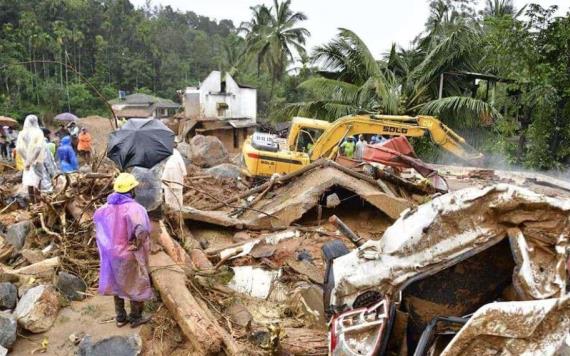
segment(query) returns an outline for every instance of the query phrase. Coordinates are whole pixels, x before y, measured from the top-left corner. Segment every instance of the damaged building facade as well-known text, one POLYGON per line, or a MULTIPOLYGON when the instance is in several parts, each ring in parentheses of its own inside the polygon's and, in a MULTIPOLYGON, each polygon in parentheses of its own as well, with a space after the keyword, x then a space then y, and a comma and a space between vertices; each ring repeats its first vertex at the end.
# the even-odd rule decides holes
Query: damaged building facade
POLYGON ((257 115, 257 92, 255 88, 238 83, 230 74, 218 71, 212 71, 198 87, 188 87, 181 93, 184 112, 184 124, 180 126, 179 134, 187 141, 196 134, 216 136, 223 142, 227 150, 231 152, 238 151, 248 135, 252 133, 256 125, 257 115))

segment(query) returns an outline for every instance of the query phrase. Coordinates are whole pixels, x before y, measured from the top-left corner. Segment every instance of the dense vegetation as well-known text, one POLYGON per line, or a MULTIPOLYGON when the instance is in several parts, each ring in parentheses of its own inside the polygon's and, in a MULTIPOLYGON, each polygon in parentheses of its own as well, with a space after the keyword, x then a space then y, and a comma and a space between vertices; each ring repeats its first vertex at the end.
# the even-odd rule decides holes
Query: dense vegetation
MULTIPOLYGON (((484 9, 478 12, 475 0, 429 0, 431 14, 410 48, 402 48, 395 44, 382 56, 371 53, 364 41, 349 29, 340 29, 336 37, 314 49, 304 48, 310 34, 303 26, 306 15, 291 8, 290 1, 275 1, 273 5, 253 7, 251 19, 243 24, 234 24, 228 20, 215 21, 191 12, 182 13, 167 7, 136 8, 127 0, 0 0, 0 114, 20 118, 27 112, 39 112, 46 117, 67 109, 81 115, 105 112, 104 98, 114 98, 119 89, 129 92, 148 92, 176 100, 176 90, 197 83, 213 69, 228 71, 240 81, 258 87, 260 116, 280 120, 299 114, 332 120, 342 115, 361 111, 394 114, 436 114, 480 148, 506 158, 509 163, 543 169, 560 168, 570 161, 570 16, 554 17, 555 9, 531 5, 516 10, 510 0, 487 0, 484 9), (443 96, 439 98, 440 74, 444 74, 443 96), (488 76, 477 79, 471 73, 482 73, 488 76)), ((421 141, 416 143, 424 154, 430 154, 429 146, 421 141)))

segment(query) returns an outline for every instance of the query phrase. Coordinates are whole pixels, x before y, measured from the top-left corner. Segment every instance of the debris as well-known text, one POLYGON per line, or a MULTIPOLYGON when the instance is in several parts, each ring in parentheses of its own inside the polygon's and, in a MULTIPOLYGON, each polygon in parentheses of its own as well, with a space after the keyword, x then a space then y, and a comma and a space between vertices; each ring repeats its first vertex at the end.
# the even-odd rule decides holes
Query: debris
POLYGON ((329 195, 328 195, 326 199, 326 207, 330 209, 330 208, 334 208, 341 204, 341 200, 340 199, 336 193, 334 193, 329 195))
POLYGON ((53 324, 57 316, 60 307, 58 295, 55 289, 49 285, 39 285, 27 291, 20 300, 14 312, 19 325, 23 328, 33 333, 39 333, 47 331, 53 324))
POLYGON ((22 249, 25 243, 27 238, 34 229, 34 225, 32 221, 28 220, 14 224, 8 227, 6 234, 6 241, 12 245, 18 252, 22 249))
POLYGON ((8 354, 8 349, 7 349, 4 347, 0 345, 0 356, 7 356, 8 354))
POLYGON ((104 356, 108 355, 121 356, 136 356, 140 354, 142 349, 142 341, 138 333, 126 336, 113 336, 99 341, 93 344, 90 336, 85 336, 79 345, 78 356, 104 356))
POLYGON ((221 351, 223 341, 214 324, 216 320, 212 320, 205 315, 201 307, 193 296, 186 287, 185 282, 185 273, 165 252, 159 252, 156 254, 150 255, 149 260, 150 273, 155 287, 158 291, 163 302, 172 314, 183 332, 199 354, 217 353, 221 351))
POLYGON ((62 271, 58 273, 56 286, 63 295, 70 300, 78 301, 85 299, 85 292, 87 287, 84 281, 78 277, 72 274, 62 271))
POLYGON ((213 167, 228 161, 229 159, 228 153, 222 142, 216 136, 210 136, 196 135, 191 139, 190 144, 191 157, 190 158, 193 164, 202 167, 213 167))
POLYGON ((226 311, 233 322, 243 327, 247 327, 252 321, 252 316, 250 312, 240 303, 236 302, 229 307, 226 311))
POLYGON ((450 342, 440 355, 444 356, 476 354, 482 351, 491 349, 498 353, 537 354, 545 355, 554 353, 564 344, 570 329, 570 300, 567 296, 560 299, 548 299, 535 301, 513 302, 499 302, 488 304, 477 310, 467 323, 450 342))
POLYGON ((237 231, 233 236, 233 241, 237 243, 246 242, 249 240, 251 240, 251 236, 248 232, 244 231, 237 231))
POLYGON ((276 281, 281 275, 281 270, 275 271, 269 271, 261 268, 250 266, 240 266, 236 267, 232 267, 234 274, 234 276, 227 286, 240 293, 246 294, 256 298, 267 299, 272 287, 274 281, 276 281))
POLYGON ((45 258, 45 257, 41 250, 35 249, 24 249, 20 251, 21 255, 30 263, 32 264, 40 262, 46 259, 45 258))
POLYGON ((24 279, 24 280, 32 278, 37 279, 52 280, 54 276, 56 268, 60 267, 60 261, 59 257, 53 257, 28 266, 23 267, 9 272, 20 277, 20 279, 24 279))
POLYGON ((288 302, 296 317, 305 321, 305 326, 308 327, 326 330, 326 318, 324 310, 323 295, 323 290, 319 287, 305 282, 302 282, 296 286, 289 298, 288 302))
POLYGON ((0 283, 0 310, 7 310, 5 309, 13 310, 16 306, 18 294, 18 290, 14 284, 7 282, 3 282, 5 283, 0 283))
POLYGON ((8 349, 12 347, 16 340, 17 336, 17 322, 15 317, 11 314, 4 312, 0 312, 0 346, 4 347, 8 349))
POLYGON ((207 169, 206 168, 205 172, 210 175, 217 178, 231 178, 236 179, 240 177, 241 171, 239 167, 235 165, 228 163, 223 163, 207 169))
POLYGON ((281 340, 281 347, 285 350, 294 355, 327 355, 329 352, 326 331, 317 329, 297 328, 285 328, 284 332, 284 336, 281 340))
POLYGON ((280 242, 290 239, 300 237, 301 235, 299 230, 293 229, 291 230, 286 230, 274 233, 255 239, 243 242, 239 242, 230 246, 226 246, 221 249, 212 249, 205 251, 210 255, 219 255, 219 258, 223 260, 236 258, 245 256, 251 252, 257 244, 263 243, 266 245, 276 245, 280 242))
POLYGON ((291 259, 287 261, 287 265, 293 269, 297 273, 306 276, 310 280, 314 282, 322 285, 324 282, 323 271, 316 266, 310 262, 302 260, 295 260, 291 259))

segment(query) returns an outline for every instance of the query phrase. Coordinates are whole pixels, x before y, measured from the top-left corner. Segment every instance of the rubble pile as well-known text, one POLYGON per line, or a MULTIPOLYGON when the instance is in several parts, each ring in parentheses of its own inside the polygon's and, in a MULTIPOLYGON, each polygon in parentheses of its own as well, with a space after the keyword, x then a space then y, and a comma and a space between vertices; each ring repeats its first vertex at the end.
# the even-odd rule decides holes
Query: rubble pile
MULTIPOLYGON (((96 337, 82 327, 58 341, 52 340, 35 347, 47 352, 54 344, 81 355, 114 354, 195 354, 262 355, 271 354, 322 355, 329 353, 329 322, 334 315, 339 345, 356 354, 372 354, 388 327, 399 327, 385 343, 388 350, 405 354, 417 346, 468 352, 486 343, 486 333, 499 333, 492 343, 499 349, 509 344, 509 338, 527 337, 529 330, 502 334, 479 325, 468 331, 462 329, 453 343, 423 346, 423 331, 437 314, 430 307, 462 319, 460 325, 470 325, 498 314, 501 330, 508 330, 509 306, 484 306, 490 300, 529 301, 537 329, 551 334, 552 344, 518 341, 519 350, 557 348, 568 318, 557 324, 551 311, 557 308, 567 314, 568 303, 561 298, 565 291, 567 244, 560 236, 568 229, 561 222, 568 214, 567 203, 507 185, 489 185, 499 181, 519 184, 520 180, 492 172, 442 174, 441 168, 425 170, 416 160, 404 162, 413 167, 394 167, 376 161, 349 167, 330 160, 319 160, 289 175, 276 175, 254 185, 220 152, 217 162, 199 163, 191 146, 184 185, 184 207, 174 212, 163 205, 152 214, 152 253, 149 259, 151 278, 159 299, 152 305, 153 321, 137 331, 96 337), (360 347, 351 342, 350 313, 363 308, 373 310, 377 320, 367 328, 360 347), (481 283, 457 282, 454 278, 464 272, 481 272, 481 283), (391 323, 387 323, 388 307, 398 295, 402 299, 391 323), (435 298, 443 293, 448 301, 461 300, 461 304, 438 305, 435 298), (474 182, 483 184, 468 191, 454 191, 474 182), (444 280, 450 282, 436 292, 428 288, 444 280), (462 261, 462 255, 481 259, 462 261), (488 275, 479 261, 487 261, 488 275), (467 305, 483 306, 478 312, 467 305), (471 320, 463 316, 476 312, 471 320), (421 278, 433 278, 423 284, 421 278)), ((0 177, 3 183, 0 189, 0 346, 12 351, 20 341, 18 333, 48 335, 62 326, 62 316, 78 307, 83 317, 98 313, 91 308, 96 292, 99 262, 92 221, 93 211, 106 202, 116 171, 104 162, 93 171, 56 177, 55 191, 30 206, 19 190, 19 175, 7 167, 0 177)), ((93 316, 99 326, 113 321, 105 316, 93 316)), ((217 144, 199 139, 194 145, 209 146, 217 144)), ((436 335, 425 340, 442 342, 443 336, 436 335)))

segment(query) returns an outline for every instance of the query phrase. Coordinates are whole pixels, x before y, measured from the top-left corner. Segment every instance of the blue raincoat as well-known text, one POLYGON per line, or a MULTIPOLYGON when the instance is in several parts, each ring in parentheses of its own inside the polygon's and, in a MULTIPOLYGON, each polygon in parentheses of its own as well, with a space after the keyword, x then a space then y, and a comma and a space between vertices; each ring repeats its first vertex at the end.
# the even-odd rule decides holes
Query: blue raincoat
POLYGON ((57 157, 59 162, 60 168, 62 172, 67 173, 73 172, 78 170, 78 163, 76 154, 71 144, 72 142, 70 137, 67 136, 62 139, 59 147, 57 150, 57 157))

